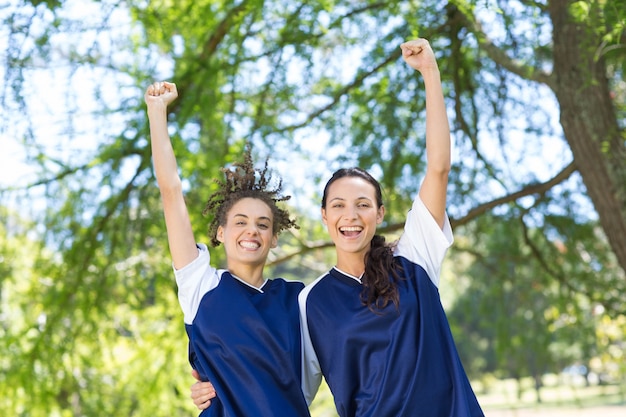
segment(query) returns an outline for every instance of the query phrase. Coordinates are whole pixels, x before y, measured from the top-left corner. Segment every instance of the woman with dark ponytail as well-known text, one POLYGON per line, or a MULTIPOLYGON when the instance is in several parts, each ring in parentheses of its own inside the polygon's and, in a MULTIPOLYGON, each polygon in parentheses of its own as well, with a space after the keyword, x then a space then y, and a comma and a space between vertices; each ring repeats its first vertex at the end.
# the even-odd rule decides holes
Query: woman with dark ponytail
MULTIPOLYGON (((362 279, 363 289, 361 296, 361 301, 373 311, 384 307, 391 301, 397 308, 398 304, 398 291, 396 287, 396 282, 400 278, 398 269, 401 267, 394 262, 394 244, 387 244, 384 236, 374 235, 371 240, 370 247, 365 257, 364 272, 362 279)), ((326 185, 322 196, 322 209, 326 209, 328 191, 331 185, 340 178, 351 177, 360 178, 371 184, 374 189, 376 208, 384 208, 380 183, 365 170, 357 167, 353 168, 344 168, 336 171, 326 185)))
POLYGON ((308 402, 312 401, 323 375, 332 392, 339 417, 377 416, 382 417, 415 416, 441 417, 484 416, 459 358, 439 296, 438 288, 441 263, 453 239, 445 207, 450 157, 450 135, 437 63, 429 43, 423 38, 401 45, 404 60, 423 75, 426 94, 426 145, 428 164, 425 177, 405 223, 404 232, 396 244, 387 244, 382 236, 376 235, 376 228, 382 221, 385 213, 380 185, 370 174, 359 168, 339 169, 325 186, 322 202, 322 218, 335 245, 337 260, 335 267, 306 287, 299 295, 304 355, 304 375, 303 390, 308 402))

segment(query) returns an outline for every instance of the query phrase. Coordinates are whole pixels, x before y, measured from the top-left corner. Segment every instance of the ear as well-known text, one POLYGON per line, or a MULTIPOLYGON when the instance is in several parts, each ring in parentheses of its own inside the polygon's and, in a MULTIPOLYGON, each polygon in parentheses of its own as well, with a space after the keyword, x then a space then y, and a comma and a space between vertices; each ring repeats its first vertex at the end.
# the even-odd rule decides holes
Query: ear
POLYGON ((383 204, 377 211, 377 220, 376 218, 377 224, 381 224, 384 218, 385 210, 385 208, 383 204))
POLYGON ((216 236, 217 240, 221 243, 224 243, 224 230, 222 226, 218 226, 217 233, 216 231, 216 236))
POLYGON ((271 248, 276 248, 278 245, 278 237, 277 235, 273 235, 271 242, 271 248))
POLYGON ((328 225, 327 224, 326 210, 323 208, 321 208, 321 213, 322 221, 324 225, 328 225))

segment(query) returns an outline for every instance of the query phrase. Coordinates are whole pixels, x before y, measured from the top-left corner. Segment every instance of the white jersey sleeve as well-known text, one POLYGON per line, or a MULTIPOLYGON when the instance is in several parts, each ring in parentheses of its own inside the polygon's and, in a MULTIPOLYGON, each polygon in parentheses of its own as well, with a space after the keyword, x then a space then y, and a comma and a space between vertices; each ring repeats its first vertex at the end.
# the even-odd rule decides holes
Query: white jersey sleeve
POLYGON ((205 294, 213 289, 218 285, 221 275, 217 269, 213 268, 210 264, 210 255, 207 246, 203 244, 198 244, 198 257, 193 261, 179 270, 174 269, 178 290, 178 297, 181 308, 184 314, 184 323, 191 324, 195 317, 201 301, 205 294))
POLYGON ((309 406, 313 400, 321 384, 322 374, 319 362, 317 356, 313 347, 308 328, 308 323, 307 319, 306 306, 307 297, 310 291, 316 283, 328 274, 324 274, 304 288, 299 294, 298 298, 301 323, 302 353, 302 390, 306 401, 309 406))
POLYGON ((432 281, 438 288, 441 265, 448 249, 453 244, 453 234, 447 214, 445 216, 444 225, 443 229, 439 226, 418 195, 415 199, 411 209, 408 214, 403 233, 395 250, 395 255, 405 257, 411 261, 423 267, 432 281))

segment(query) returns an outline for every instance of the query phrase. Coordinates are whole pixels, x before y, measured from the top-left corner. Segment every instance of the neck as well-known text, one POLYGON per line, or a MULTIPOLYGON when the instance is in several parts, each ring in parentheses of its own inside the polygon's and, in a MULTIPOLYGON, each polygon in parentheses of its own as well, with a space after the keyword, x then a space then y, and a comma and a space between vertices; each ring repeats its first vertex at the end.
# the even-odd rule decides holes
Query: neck
POLYGON ((242 264, 233 266, 228 264, 228 271, 232 274, 236 276, 250 285, 256 288, 260 288, 264 282, 263 273, 264 265, 249 265, 242 264))
POLYGON ((342 271, 356 277, 361 277, 365 270, 365 260, 364 262, 365 253, 355 253, 337 252, 337 260, 336 267, 342 271))

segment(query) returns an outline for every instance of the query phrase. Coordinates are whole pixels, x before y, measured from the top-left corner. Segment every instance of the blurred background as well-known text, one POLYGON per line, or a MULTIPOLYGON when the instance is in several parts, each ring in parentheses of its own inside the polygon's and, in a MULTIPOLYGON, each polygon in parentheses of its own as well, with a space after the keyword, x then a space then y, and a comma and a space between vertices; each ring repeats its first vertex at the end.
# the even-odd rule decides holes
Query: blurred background
MULTIPOLYGON (((192 379, 187 359, 187 342, 173 278, 159 196, 153 173, 143 93, 150 82, 168 80, 177 83, 180 98, 170 107, 170 129, 198 242, 207 242, 207 220, 200 215, 222 167, 239 158, 246 143, 252 143, 255 157, 280 175, 301 229, 284 233, 270 257, 270 275, 310 282, 331 266, 335 255, 319 216, 320 195, 326 179, 339 167, 358 165, 371 171, 384 185, 387 216, 380 232, 395 240, 425 171, 424 98, 421 77, 401 60, 399 44, 419 36, 429 40, 438 59, 454 142, 448 208, 456 240, 445 261, 440 292, 463 362, 487 415, 566 411, 567 415, 597 415, 599 405, 624 414, 626 406, 626 2, 585 0, 501 1, 472 0, 436 1, 269 0, 35 1, 4 0, 0 5, 0 333, 0 414, 6 416, 189 416, 199 414, 189 398, 192 379)), ((324 387, 311 407, 314 416, 335 416, 331 393, 324 387)), ((218 249, 213 256, 220 267, 224 254, 218 249)))

